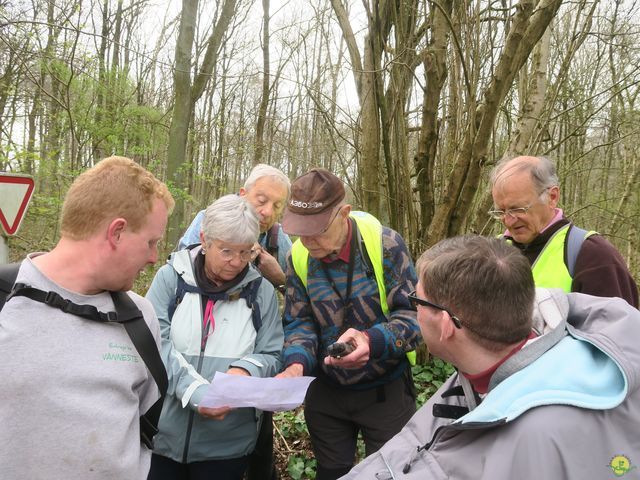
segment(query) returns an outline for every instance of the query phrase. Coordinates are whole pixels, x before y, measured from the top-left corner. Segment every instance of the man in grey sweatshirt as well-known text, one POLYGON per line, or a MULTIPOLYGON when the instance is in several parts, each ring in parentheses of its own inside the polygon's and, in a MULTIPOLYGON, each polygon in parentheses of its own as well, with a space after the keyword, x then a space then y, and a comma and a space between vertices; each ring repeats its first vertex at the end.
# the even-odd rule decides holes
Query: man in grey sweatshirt
MULTIPOLYGON (((3 354, 0 371, 0 477, 4 479, 146 479, 151 453, 140 441, 139 419, 159 397, 159 390, 122 324, 91 321, 24 296, 14 296, 9 299, 0 313, 0 350, 3 354)), ((168 216, 174 202, 166 186, 145 169, 124 157, 109 157, 80 175, 69 189, 62 208, 61 237, 54 249, 47 253, 32 253, 22 262, 16 282, 47 292, 53 292, 76 304, 93 306, 102 312, 114 312, 110 291, 129 291, 141 269, 158 261, 157 244, 164 235, 168 216)), ((159 325, 152 306, 143 297, 128 292, 142 314, 158 346, 159 342, 159 325)))

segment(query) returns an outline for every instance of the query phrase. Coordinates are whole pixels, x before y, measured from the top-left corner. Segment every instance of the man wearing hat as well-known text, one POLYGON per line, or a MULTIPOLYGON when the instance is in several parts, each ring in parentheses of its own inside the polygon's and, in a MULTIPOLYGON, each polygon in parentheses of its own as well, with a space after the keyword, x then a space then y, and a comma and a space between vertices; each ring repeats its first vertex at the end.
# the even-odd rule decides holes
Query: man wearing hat
POLYGON ((401 236, 366 212, 352 212, 346 201, 343 182, 327 170, 317 168, 299 177, 292 184, 291 195, 282 223, 286 234, 299 236, 288 259, 284 317, 285 328, 284 369, 280 377, 315 375, 317 379, 310 385, 305 401, 305 417, 317 463, 316 480, 332 480, 346 474, 354 464, 358 433, 362 434, 367 455, 373 453, 398 432, 415 411, 415 392, 407 352, 413 351, 422 339, 408 295, 415 289, 416 273, 411 257, 401 236), (331 352, 335 342, 346 344, 346 350, 331 352))

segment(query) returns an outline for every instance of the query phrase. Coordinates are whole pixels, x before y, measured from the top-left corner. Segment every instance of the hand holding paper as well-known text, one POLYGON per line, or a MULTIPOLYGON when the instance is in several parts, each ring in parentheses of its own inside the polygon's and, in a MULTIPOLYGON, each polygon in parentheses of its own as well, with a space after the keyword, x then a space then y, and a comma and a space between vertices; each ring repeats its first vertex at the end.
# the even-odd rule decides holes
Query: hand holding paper
POLYGON ((246 376, 230 375, 217 371, 199 406, 208 407, 229 407, 233 408, 246 407, 252 407, 268 411, 282 411, 294 409, 303 403, 308 386, 315 378, 306 376, 291 378, 263 378, 246 376))

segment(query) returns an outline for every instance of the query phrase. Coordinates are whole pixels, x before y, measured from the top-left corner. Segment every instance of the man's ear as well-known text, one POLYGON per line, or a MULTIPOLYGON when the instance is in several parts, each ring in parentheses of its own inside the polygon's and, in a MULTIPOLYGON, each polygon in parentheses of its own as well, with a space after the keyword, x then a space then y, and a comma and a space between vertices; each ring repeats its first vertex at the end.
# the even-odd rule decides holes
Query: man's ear
POLYGON ((243 187, 242 186, 239 190, 239 196, 244 197, 248 193, 246 189, 243 187))
POLYGON ((349 215, 351 211, 351 205, 347 204, 343 206, 340 213, 345 220, 349 215))
POLYGON ((444 311, 440 311, 441 315, 438 320, 440 323, 440 331, 441 329, 440 342, 452 339, 456 329, 450 316, 448 312, 444 311))
POLYGON ((552 208, 556 208, 557 205, 559 201, 559 187, 557 186, 552 186, 554 187, 550 187, 548 191, 549 205, 552 208))
POLYGON ((121 238, 127 226, 127 221, 123 218, 116 218, 109 224, 107 232, 107 237, 108 241, 112 248, 116 248, 117 245, 121 242, 121 238))

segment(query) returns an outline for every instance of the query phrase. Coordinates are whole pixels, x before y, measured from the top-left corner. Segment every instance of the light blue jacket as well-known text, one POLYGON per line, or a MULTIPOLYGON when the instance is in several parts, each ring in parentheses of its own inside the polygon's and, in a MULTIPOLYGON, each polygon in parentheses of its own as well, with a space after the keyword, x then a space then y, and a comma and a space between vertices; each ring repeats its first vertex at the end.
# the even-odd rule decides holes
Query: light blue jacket
MULTIPOLYGON (((177 250, 183 249, 190 245, 196 244, 200 244, 200 232, 205 210, 201 210, 194 218, 192 222, 178 243, 177 250)), ((286 260, 287 255, 291 248, 292 244, 290 237, 282 230, 282 226, 279 224, 277 241, 278 253, 278 262, 283 271, 286 272, 287 265, 286 260)), ((258 240, 261 246, 266 248, 268 243, 268 232, 261 233, 258 240)))
MULTIPOLYGON (((275 375, 280 370, 280 358, 283 342, 283 332, 274 288, 269 282, 262 280, 256 301, 260 309, 262 324, 257 332, 253 326, 252 311, 244 299, 218 300, 214 306, 215 329, 206 339, 204 351, 201 347, 203 317, 202 298, 198 293, 186 293, 170 319, 168 313, 169 308, 175 301, 178 273, 190 285, 195 285, 193 259, 202 250, 199 246, 191 250, 182 250, 174 253, 167 264, 158 271, 147 295, 154 307, 160 323, 162 339, 162 356, 168 373, 169 385, 159 424, 159 431, 154 440, 154 452, 182 463, 219 459, 236 458, 250 453, 254 447, 262 413, 252 408, 240 408, 232 411, 222 420, 205 419, 197 413, 197 407, 216 372, 225 372, 231 367, 239 367, 248 371, 252 376, 267 377, 275 375)), ((251 265, 243 280, 231 289, 230 293, 240 290, 248 283, 260 275, 251 265)))

